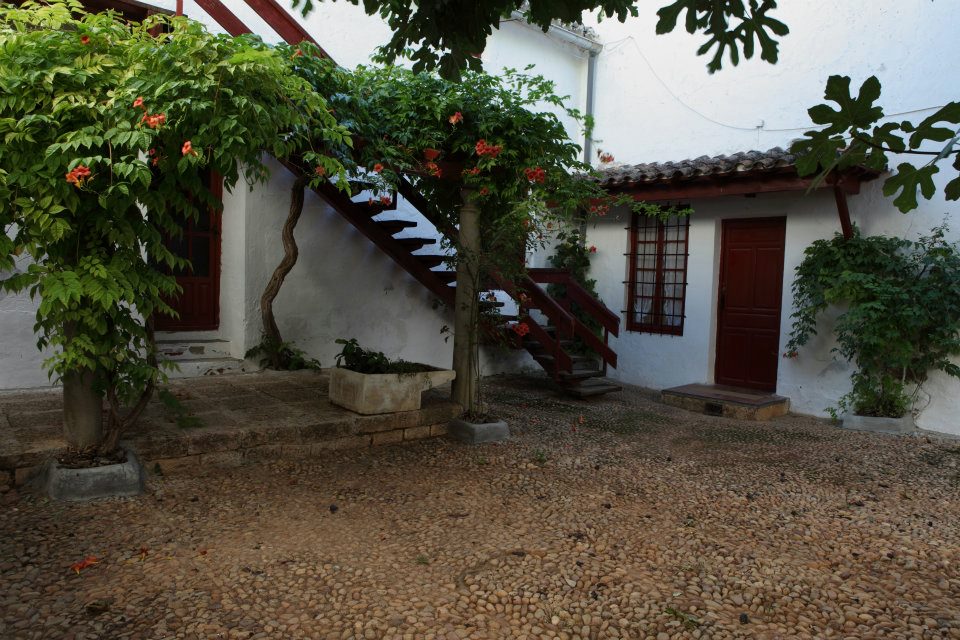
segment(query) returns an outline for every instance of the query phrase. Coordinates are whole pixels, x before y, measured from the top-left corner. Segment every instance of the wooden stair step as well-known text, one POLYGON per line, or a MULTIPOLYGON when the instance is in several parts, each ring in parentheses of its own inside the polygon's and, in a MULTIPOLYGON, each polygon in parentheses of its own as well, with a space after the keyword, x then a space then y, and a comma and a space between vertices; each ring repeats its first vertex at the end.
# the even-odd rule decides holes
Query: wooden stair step
POLYGON ((447 283, 455 283, 457 275, 455 271, 448 271, 434 271, 434 274, 441 280, 447 283))
POLYGON ((421 254, 412 256, 428 268, 439 266, 449 259, 448 256, 436 254, 421 254))
POLYGON ((385 220, 376 222, 377 226, 381 228, 390 235, 394 235, 404 230, 417 226, 417 223, 413 221, 399 220, 385 220))
POLYGON ((353 206, 351 212, 357 214, 372 218, 379 215, 388 209, 388 207, 378 202, 371 203, 367 202, 357 202, 352 202, 353 206))
POLYGON ((436 238, 400 238, 396 241, 411 252, 415 251, 427 245, 433 245, 437 243, 436 238))

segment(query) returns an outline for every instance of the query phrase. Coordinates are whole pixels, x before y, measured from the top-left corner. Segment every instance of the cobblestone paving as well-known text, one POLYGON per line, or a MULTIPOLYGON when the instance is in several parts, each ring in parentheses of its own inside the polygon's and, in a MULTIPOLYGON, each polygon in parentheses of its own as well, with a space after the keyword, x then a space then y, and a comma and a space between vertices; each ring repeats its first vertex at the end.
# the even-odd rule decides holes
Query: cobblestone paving
POLYGON ((511 425, 515 437, 507 444, 469 447, 440 439, 369 450, 329 452, 304 461, 253 463, 227 469, 203 467, 151 479, 146 496, 87 504, 58 504, 8 488, 0 497, 0 638, 654 638, 960 638, 960 443, 924 437, 884 437, 840 431, 824 422, 792 416, 761 424, 695 415, 661 405, 642 390, 628 390, 594 403, 562 398, 537 379, 504 378, 486 385, 491 404, 511 425), (91 555, 98 562, 76 573, 70 566, 91 555))

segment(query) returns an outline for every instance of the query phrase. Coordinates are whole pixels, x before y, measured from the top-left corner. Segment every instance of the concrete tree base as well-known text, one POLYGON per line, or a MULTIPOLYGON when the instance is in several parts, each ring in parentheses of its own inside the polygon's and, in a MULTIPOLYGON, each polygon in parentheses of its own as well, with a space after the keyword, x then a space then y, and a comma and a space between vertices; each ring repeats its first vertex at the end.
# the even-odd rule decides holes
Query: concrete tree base
POLYGON ((421 406, 421 395, 423 391, 439 386, 454 379, 457 374, 452 370, 434 370, 414 373, 368 374, 360 373, 344 368, 337 367, 330 370, 329 397, 331 403, 363 415, 369 415, 419 410, 421 406))
POLYGON ((846 414, 842 417, 841 426, 846 429, 891 434, 908 434, 916 430, 912 414, 908 414, 900 418, 877 417, 846 414))
POLYGON ((508 439, 510 434, 508 424, 503 421, 484 423, 472 423, 458 418, 450 421, 448 432, 452 437, 466 444, 478 444, 503 441, 508 439))
POLYGON ((96 467, 74 469, 61 467, 55 460, 49 463, 40 480, 50 499, 69 501, 82 501, 110 497, 137 496, 145 491, 145 472, 136 455, 131 450, 125 450, 127 460, 121 463, 96 467))

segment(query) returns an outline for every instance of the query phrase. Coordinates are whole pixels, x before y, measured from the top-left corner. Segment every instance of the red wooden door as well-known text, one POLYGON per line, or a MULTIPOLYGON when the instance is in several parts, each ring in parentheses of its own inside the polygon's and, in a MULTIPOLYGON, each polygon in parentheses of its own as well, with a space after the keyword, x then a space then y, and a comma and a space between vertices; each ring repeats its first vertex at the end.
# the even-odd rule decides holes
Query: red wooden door
MULTIPOLYGON (((219 286, 220 282, 221 216, 219 210, 203 210, 196 219, 186 221, 183 234, 180 238, 170 238, 166 245, 176 254, 189 260, 192 268, 181 269, 175 273, 177 282, 182 288, 181 294, 168 302, 180 315, 176 318, 158 314, 155 319, 155 329, 165 331, 189 331, 212 330, 219 328, 219 286)), ((222 180, 216 175, 211 178, 211 190, 219 200, 222 196, 222 180)))
POLYGON ((775 392, 777 379, 786 220, 782 218, 745 219, 723 221, 720 274, 717 351, 715 369, 715 383, 775 392))

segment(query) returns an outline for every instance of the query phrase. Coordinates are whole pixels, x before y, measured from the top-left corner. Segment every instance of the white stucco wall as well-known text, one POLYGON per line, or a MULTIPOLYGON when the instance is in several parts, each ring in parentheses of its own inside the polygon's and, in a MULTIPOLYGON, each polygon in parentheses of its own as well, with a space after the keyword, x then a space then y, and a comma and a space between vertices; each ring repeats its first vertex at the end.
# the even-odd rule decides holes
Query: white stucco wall
MULTIPOLYGON (((923 0, 881 0, 869 3, 838 3, 833 0, 810 0, 802 3, 783 3, 775 14, 790 25, 791 34, 782 40, 780 61, 775 67, 755 59, 710 75, 695 51, 704 38, 682 32, 655 37, 655 7, 640 6, 641 16, 624 24, 608 19, 596 25, 605 47, 598 60, 596 103, 597 145, 627 163, 671 160, 787 145, 808 127, 807 107, 820 102, 828 74, 852 75, 855 87, 873 73, 884 83, 883 105, 890 114, 928 108, 906 116, 918 121, 934 107, 953 99, 960 82, 960 41, 955 36, 955 3, 923 0)), ((429 293, 333 211, 311 195, 297 232, 302 256, 276 303, 283 335, 328 365, 337 349, 334 338, 351 337, 396 356, 444 365, 449 362, 451 344, 439 338, 441 326, 453 324, 445 312, 433 310, 429 293)), ((790 276, 810 241, 830 236, 839 227, 831 195, 794 193, 692 202, 686 328, 681 338, 624 332, 614 342, 621 366, 609 372, 623 381, 656 388, 713 380, 720 220, 729 217, 788 216, 781 346, 786 343, 790 324, 790 276)), ((213 335, 229 340, 231 352, 238 357, 260 338, 257 299, 281 253, 278 237, 289 196, 290 176, 278 166, 270 183, 249 193, 242 184, 225 197, 220 330, 213 335)), ((586 103, 586 53, 516 23, 506 23, 490 40, 482 58, 490 71, 532 63, 581 109, 586 103)), ((848 388, 849 367, 830 356, 831 341, 823 336, 793 360, 780 360, 778 392, 791 398, 795 411, 820 415, 848 388)), ((336 61, 348 67, 367 63, 374 49, 391 37, 387 25, 348 2, 322 2, 304 23, 336 61)), ((32 332, 34 303, 21 296, 0 296, 0 389, 48 384, 32 332)), ((957 217, 958 207, 937 197, 909 215, 899 214, 881 193, 879 180, 849 199, 852 217, 865 234, 887 233, 915 238, 943 220, 957 217)), ((592 272, 606 305, 618 312, 625 306, 627 220, 612 214, 588 228, 588 243, 598 247, 592 272)), ((925 428, 960 434, 960 384, 936 373, 927 384, 918 424, 925 428)), ((243 1, 225 3, 268 42, 279 40, 243 1)), ((219 29, 192 0, 186 0, 186 13, 219 29)), ((174 0, 157 0, 156 5, 173 8, 174 0)), ((538 254, 532 264, 542 266, 546 256, 538 254)), ((509 357, 499 368, 519 366, 509 357)))
MULTIPOLYGON (((606 47, 599 57, 597 131, 601 146, 625 164, 675 160, 787 145, 810 127, 806 109, 820 102, 828 75, 851 75, 855 91, 866 77, 877 74, 885 87, 881 103, 888 114, 938 106, 956 98, 960 69, 952 62, 960 57, 960 43, 954 36, 957 9, 953 3, 916 0, 845 3, 816 0, 782 4, 775 14, 790 26, 791 34, 782 40, 780 62, 774 66, 755 59, 710 75, 695 51, 704 38, 679 31, 666 36, 654 36, 655 11, 641 9, 641 17, 623 24, 605 20, 596 26, 606 47)), ((621 366, 610 374, 628 382, 656 388, 713 380, 720 220, 727 218, 784 215, 788 216, 781 346, 786 344, 790 328, 792 274, 806 246, 815 239, 830 237, 839 227, 832 195, 794 193, 693 201, 685 330, 682 338, 623 332, 616 344, 621 366)), ((777 392, 790 397, 794 411, 820 415, 849 389, 849 364, 834 360, 828 326, 795 360, 780 360, 777 392)), ((865 185, 863 193, 849 198, 852 218, 865 234, 891 234, 914 239, 945 219, 953 220, 952 238, 960 238, 957 203, 946 203, 940 195, 908 215, 900 214, 880 192, 881 180, 865 185)), ((625 306, 627 219, 608 219, 588 227, 588 244, 599 246, 592 270, 607 306, 619 311, 625 306)), ((924 428, 960 434, 960 382, 936 372, 926 384, 917 424, 924 428)), ((917 122, 933 110, 901 116, 917 122)), ((947 178, 941 174, 938 184, 941 189, 947 178)))
POLYGON ((597 135, 618 160, 630 163, 669 160, 783 146, 810 127, 806 109, 821 101, 827 78, 834 74, 852 76, 854 88, 871 75, 877 75, 883 85, 882 103, 887 114, 940 105, 955 99, 960 71, 955 63, 960 56, 960 41, 955 37, 958 5, 953 1, 903 0, 874 0, 870 2, 837 2, 833 0, 805 0, 801 2, 782 2, 772 15, 787 23, 792 32, 781 40, 779 63, 771 65, 756 57, 733 68, 725 58, 723 70, 711 75, 706 71, 707 57, 694 55, 706 37, 686 34, 682 22, 673 34, 655 36, 656 10, 662 3, 639 4, 640 16, 623 23, 607 19, 595 25, 605 45, 599 59, 597 119, 597 135))
MULTIPOLYGON (((802 260, 804 250, 816 239, 829 238, 840 229, 833 195, 827 190, 811 194, 793 193, 761 194, 754 198, 738 196, 690 201, 694 211, 690 218, 688 278, 685 325, 683 336, 665 336, 625 330, 625 314, 619 339, 610 338, 619 357, 619 368, 610 370, 610 376, 632 384, 660 389, 687 383, 713 383, 717 326, 717 299, 721 221, 727 219, 785 216, 787 220, 780 341, 780 353, 785 351, 791 328, 793 273, 802 260)), ((830 352, 835 345, 828 323, 823 322, 818 335, 800 351, 798 359, 779 359, 777 393, 789 397, 794 412, 823 416, 850 387, 851 366, 830 352)), ((914 239, 942 221, 952 206, 939 198, 923 204, 920 211, 905 215, 895 211, 881 192, 881 180, 865 184, 861 194, 849 197, 852 219, 867 234, 894 234, 914 239)), ((598 279, 598 289, 605 304, 615 311, 624 311, 626 303, 627 258, 629 214, 619 210, 588 226, 588 242, 598 247, 592 263, 592 275, 598 279)), ((917 406, 919 427, 960 435, 960 381, 935 372, 927 383, 917 406)), ((960 229, 952 229, 954 240, 960 239, 960 229)))

